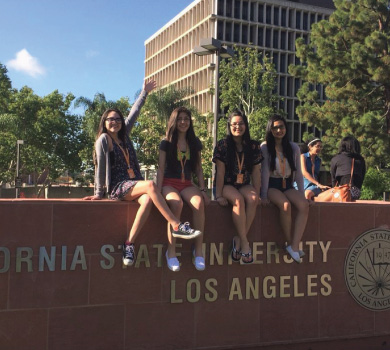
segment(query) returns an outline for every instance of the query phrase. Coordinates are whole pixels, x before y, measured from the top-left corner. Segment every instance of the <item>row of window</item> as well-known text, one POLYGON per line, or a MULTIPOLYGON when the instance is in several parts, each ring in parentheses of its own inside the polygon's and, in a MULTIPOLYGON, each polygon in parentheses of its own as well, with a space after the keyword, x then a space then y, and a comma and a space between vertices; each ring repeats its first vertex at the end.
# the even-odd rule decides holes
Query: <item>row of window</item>
POLYGON ((241 20, 268 24, 302 30, 310 30, 312 24, 328 17, 327 15, 298 9, 278 6, 257 1, 239 0, 218 0, 218 8, 217 12, 219 16, 222 16, 241 20))
POLYGON ((217 38, 222 41, 247 45, 249 44, 261 47, 278 49, 282 50, 295 51, 295 41, 298 37, 302 37, 307 45, 309 41, 309 34, 292 31, 287 31, 275 28, 267 27, 260 25, 250 25, 242 23, 236 23, 228 21, 223 21, 219 20, 217 26, 217 38))
POLYGON ((165 47, 185 33, 195 27, 212 13, 212 0, 202 0, 165 29, 154 38, 147 42, 146 47, 146 56, 149 56, 165 47))

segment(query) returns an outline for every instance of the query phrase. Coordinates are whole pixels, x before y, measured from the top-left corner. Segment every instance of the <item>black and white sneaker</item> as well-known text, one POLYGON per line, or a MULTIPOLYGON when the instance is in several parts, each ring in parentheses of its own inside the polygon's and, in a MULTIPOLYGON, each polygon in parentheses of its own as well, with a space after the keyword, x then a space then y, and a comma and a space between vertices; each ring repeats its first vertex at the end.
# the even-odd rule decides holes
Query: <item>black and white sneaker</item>
POLYGON ((127 245, 124 243, 122 247, 123 251, 123 256, 122 261, 123 259, 123 265, 128 266, 134 265, 133 264, 135 260, 135 255, 134 244, 127 245))
POLYGON ((180 223, 178 229, 172 231, 172 236, 177 238, 188 239, 192 239, 202 234, 202 232, 198 230, 195 230, 191 228, 189 222, 184 222, 186 223, 180 223))

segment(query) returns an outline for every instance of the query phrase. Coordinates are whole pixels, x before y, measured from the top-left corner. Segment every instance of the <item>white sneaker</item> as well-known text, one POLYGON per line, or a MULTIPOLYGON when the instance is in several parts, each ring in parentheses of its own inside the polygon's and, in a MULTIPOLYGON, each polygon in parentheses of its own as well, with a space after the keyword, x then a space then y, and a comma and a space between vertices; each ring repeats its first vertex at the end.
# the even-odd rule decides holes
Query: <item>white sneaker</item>
POLYGON ((176 272, 180 271, 180 265, 179 261, 176 256, 172 258, 169 258, 168 255, 168 251, 166 251, 166 259, 168 268, 172 271, 176 272))
POLYGON ((299 252, 294 251, 290 245, 286 247, 286 250, 290 256, 295 262, 300 264, 301 262, 301 260, 299 252))
POLYGON ((202 271, 205 270, 205 260, 203 256, 195 256, 195 250, 193 250, 193 263, 195 267, 198 271, 202 271))

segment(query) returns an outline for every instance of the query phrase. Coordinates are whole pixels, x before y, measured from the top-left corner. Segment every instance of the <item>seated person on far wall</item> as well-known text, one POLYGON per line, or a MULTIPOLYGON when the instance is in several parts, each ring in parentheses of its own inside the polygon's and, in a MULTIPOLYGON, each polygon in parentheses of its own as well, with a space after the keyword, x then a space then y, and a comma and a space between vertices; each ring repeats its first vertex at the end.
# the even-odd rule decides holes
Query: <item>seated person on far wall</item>
MULTIPOLYGON (((322 149, 322 142, 319 138, 315 138, 307 143, 307 146, 302 149, 301 157, 300 155, 302 175, 303 173, 305 195, 306 199, 312 200, 316 196, 324 190, 329 188, 329 186, 321 185, 319 181, 319 177, 321 164, 322 161, 319 155, 322 149)), ((295 182, 294 187, 298 190, 297 185, 295 182)))
POLYGON ((357 139, 352 136, 347 136, 342 139, 339 148, 339 153, 332 158, 330 167, 333 188, 336 184, 339 186, 350 183, 352 164, 352 160, 354 160, 353 174, 351 184, 351 189, 352 201, 360 198, 361 191, 366 171, 365 159, 360 155, 361 149, 360 144, 357 139))

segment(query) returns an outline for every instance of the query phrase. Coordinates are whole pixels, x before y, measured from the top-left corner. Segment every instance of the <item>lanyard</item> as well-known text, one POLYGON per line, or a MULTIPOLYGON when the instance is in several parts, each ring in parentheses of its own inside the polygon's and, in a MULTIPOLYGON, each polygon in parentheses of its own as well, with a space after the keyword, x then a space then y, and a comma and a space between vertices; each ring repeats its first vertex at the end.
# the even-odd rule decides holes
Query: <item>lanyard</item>
POLYGON ((244 180, 244 178, 242 172, 244 161, 245 154, 243 152, 242 154, 242 158, 240 162, 239 156, 237 151, 236 150, 236 155, 238 168, 239 172, 237 175, 237 180, 235 181, 239 184, 242 184, 244 180))
POLYGON ((279 174, 283 177, 282 184, 283 189, 287 188, 286 187, 286 180, 285 176, 286 170, 286 157, 284 157, 282 161, 281 157, 278 151, 276 151, 276 152, 279 162, 280 167, 282 174, 279 174))
POLYGON ((131 169, 129 153, 127 149, 125 149, 120 145, 113 139, 113 140, 118 147, 119 147, 122 152, 128 167, 127 170, 128 173, 130 178, 131 179, 135 178, 135 174, 132 168, 131 169))
POLYGON ((186 146, 186 151, 184 155, 182 153, 178 146, 177 145, 177 150, 178 160, 180 161, 181 165, 181 182, 184 183, 185 181, 185 172, 184 172, 186 161, 187 163, 187 159, 189 159, 189 148, 187 143, 186 146), (183 160, 184 158, 184 162, 183 160), (179 156, 180 155, 182 156, 179 156))

